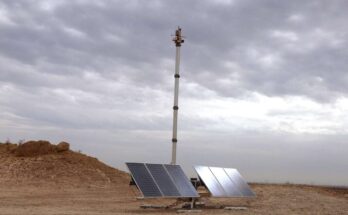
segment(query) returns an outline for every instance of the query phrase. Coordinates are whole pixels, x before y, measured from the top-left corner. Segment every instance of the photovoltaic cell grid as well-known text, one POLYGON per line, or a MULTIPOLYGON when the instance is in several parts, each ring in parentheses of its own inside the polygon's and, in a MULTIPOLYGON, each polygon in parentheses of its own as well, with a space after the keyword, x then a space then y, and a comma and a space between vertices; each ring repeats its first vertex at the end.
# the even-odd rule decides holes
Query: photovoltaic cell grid
POLYGON ((158 197, 174 198, 181 197, 199 197, 198 193, 188 179, 179 165, 154 164, 138 163, 126 163, 127 166, 137 186, 142 193, 145 198, 158 197))
POLYGON ((236 169, 228 168, 213 167, 201 166, 195 166, 195 169, 200 178, 214 197, 254 197, 255 194, 240 174, 236 169))

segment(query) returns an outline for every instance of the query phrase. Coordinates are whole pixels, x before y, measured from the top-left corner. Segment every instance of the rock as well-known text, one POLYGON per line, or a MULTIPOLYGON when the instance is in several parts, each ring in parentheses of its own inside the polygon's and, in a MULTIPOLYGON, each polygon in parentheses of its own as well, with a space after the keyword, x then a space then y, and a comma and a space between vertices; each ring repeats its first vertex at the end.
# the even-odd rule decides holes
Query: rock
POLYGON ((66 142, 60 142, 56 147, 57 151, 60 152, 68 151, 70 147, 70 144, 66 142))

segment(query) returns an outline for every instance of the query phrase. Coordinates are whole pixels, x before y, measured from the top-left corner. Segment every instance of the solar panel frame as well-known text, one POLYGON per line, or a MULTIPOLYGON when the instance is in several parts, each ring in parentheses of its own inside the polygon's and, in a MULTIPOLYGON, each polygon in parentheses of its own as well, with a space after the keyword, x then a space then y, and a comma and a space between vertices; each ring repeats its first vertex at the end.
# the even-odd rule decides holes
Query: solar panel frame
POLYGON ((238 170, 231 168, 214 167, 202 166, 194 166, 194 168, 197 173, 199 177, 203 182, 213 197, 226 197, 230 198, 233 197, 237 198, 246 197, 254 197, 256 196, 247 183, 238 171, 238 170), (216 187, 221 187, 224 191, 223 193, 220 188, 216 190, 216 187), (233 187, 233 190, 230 189, 233 187), (209 174, 208 169, 210 172, 209 174), (213 179, 212 174, 214 177, 213 179), (204 171, 201 170, 204 169, 204 171), (238 192, 235 191, 238 190, 238 192))
POLYGON ((199 197, 197 192, 186 176, 182 169, 179 165, 160 164, 138 163, 131 163, 127 162, 126 165, 130 171, 130 173, 136 185, 140 191, 144 198, 194 198, 199 197), (145 179, 152 189, 152 191, 158 189, 159 193, 154 191, 156 195, 154 195, 150 192, 145 192, 143 188, 148 189, 147 183, 144 184, 143 178, 139 178, 139 174, 134 171, 134 166, 142 167, 142 173, 145 177, 145 179), (186 189, 189 189, 189 192, 183 192, 182 184, 186 185, 186 189), (179 174, 176 175, 172 173, 172 168, 176 169, 179 174), (165 181, 170 184, 171 187, 166 187, 165 181), (148 180, 149 178, 147 174, 151 176, 151 180, 148 180))

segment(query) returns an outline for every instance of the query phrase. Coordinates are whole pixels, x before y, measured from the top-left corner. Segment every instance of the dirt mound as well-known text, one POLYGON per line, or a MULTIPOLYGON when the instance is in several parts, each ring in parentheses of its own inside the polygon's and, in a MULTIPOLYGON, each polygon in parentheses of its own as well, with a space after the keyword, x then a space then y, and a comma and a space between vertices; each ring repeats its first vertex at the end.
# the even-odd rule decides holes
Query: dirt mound
POLYGON ((46 141, 30 141, 19 145, 10 143, 0 144, 0 183, 14 185, 54 186, 67 187, 102 187, 127 185, 129 181, 129 174, 106 165, 95 158, 69 150, 69 143, 61 143, 59 147, 46 141))
POLYGON ((42 140, 38 140, 40 141, 28 141, 22 144, 16 145, 18 144, 11 144, 11 152, 12 152, 17 156, 23 156, 27 157, 34 156, 50 154, 61 152, 68 151, 70 147, 70 144, 66 142, 61 142, 57 145, 53 145, 48 141, 42 140))
POLYGON ((16 156, 32 156, 43 155, 53 153, 57 152, 56 151, 56 147, 49 142, 47 141, 40 140, 38 141, 29 141, 19 145, 17 147, 14 151, 16 156))

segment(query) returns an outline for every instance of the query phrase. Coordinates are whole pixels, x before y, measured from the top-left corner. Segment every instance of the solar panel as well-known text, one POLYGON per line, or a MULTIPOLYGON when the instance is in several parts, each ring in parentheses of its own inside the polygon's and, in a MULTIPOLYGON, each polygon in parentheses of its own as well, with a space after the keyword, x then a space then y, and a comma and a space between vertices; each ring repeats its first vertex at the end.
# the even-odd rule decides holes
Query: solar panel
POLYGON ((195 169, 199 176, 212 194, 215 196, 226 196, 227 194, 220 183, 218 181, 211 171, 209 167, 205 166, 196 166, 195 169))
POLYGON ((218 181, 224 189, 228 196, 241 196, 241 194, 242 194, 238 188, 232 181, 223 168, 210 167, 210 169, 215 176, 218 181))
POLYGON ((238 189, 242 194, 245 197, 251 197, 255 196, 255 193, 254 193, 246 182, 240 174, 236 169, 226 168, 225 167, 225 171, 233 182, 238 189))
POLYGON ((140 189, 144 196, 150 197, 161 196, 163 196, 161 192, 158 188, 155 182, 146 167, 145 164, 139 163, 127 163, 128 168, 131 173, 134 180, 138 187, 142 187, 140 189))
POLYGON ((183 197, 199 197, 198 193, 185 175, 183 171, 179 165, 148 164, 144 163, 126 163, 129 170, 135 183, 145 198, 158 197, 172 198, 183 197))
POLYGON ((177 188, 181 196, 195 197, 199 197, 198 193, 197 192, 185 174, 182 169, 179 165, 164 165, 166 169, 170 175, 176 185, 177 188))
POLYGON ((153 197, 162 196, 162 194, 159 189, 152 177, 150 173, 148 171, 144 163, 126 163, 128 167, 135 182, 144 196, 149 197, 153 197))
POLYGON ((226 168, 215 167, 199 166, 195 166, 195 169, 201 180, 203 181, 207 188, 214 197, 254 197, 255 195, 246 182, 236 169, 226 168))
POLYGON ((156 183, 162 192, 164 196, 180 196, 179 192, 174 183, 167 172, 162 164, 146 164, 156 183))

